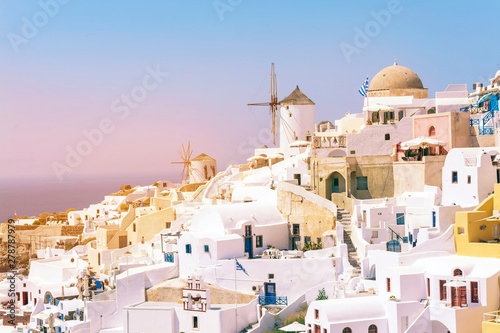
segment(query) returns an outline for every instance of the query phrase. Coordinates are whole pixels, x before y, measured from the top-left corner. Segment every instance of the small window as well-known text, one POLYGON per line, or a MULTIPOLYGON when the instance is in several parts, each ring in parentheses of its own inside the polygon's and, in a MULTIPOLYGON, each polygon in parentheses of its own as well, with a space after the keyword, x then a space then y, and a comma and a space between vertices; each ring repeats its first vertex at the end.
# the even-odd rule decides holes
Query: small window
POLYGON ((274 273, 269 273, 268 275, 268 279, 274 279, 274 273))
POLYGON ((475 281, 471 282, 471 302, 474 303, 479 303, 478 298, 478 282, 473 282, 475 281))
POLYGON ((319 319, 319 310, 317 309, 315 309, 315 319, 319 319))
POLYGON ((263 236, 261 235, 257 236, 256 237, 256 247, 259 248, 263 246, 262 244, 263 242, 263 236))
POLYGON ((464 230, 464 228, 460 227, 458 229, 458 234, 461 235, 465 233, 464 230))
POLYGON ((171 227, 171 222, 166 222, 166 229, 170 229, 171 227))
POLYGON ((470 184, 471 184, 471 175, 468 175, 467 178, 467 183, 470 184))
POLYGON ((245 236, 247 237, 251 237, 252 235, 251 227, 252 226, 249 225, 245 226, 245 236))
POLYGON ((454 276, 458 276, 462 277, 463 275, 463 273, 461 269, 455 269, 453 274, 454 276))
POLYGON ((293 235, 300 235, 300 225, 298 224, 293 224, 293 235))
POLYGON ((306 244, 310 244, 311 242, 311 237, 309 236, 305 236, 304 239, 304 243, 306 244))
POLYGON ((372 238, 378 238, 378 231, 372 231, 372 238))
POLYGON ((434 126, 430 126, 428 132, 428 136, 430 137, 434 137, 436 135, 435 128, 434 126))
POLYGON ((458 172, 456 171, 452 171, 452 183, 456 184, 457 182, 458 184, 458 172))
POLYGON ((186 244, 186 252, 187 254, 191 254, 192 253, 191 244, 186 244))
POLYGON ((365 176, 361 177, 356 177, 357 185, 357 190, 368 190, 367 177, 365 176))
POLYGON ((385 138, 386 142, 388 140, 390 140, 390 134, 388 133, 386 135, 385 133, 385 138))
POLYGON ((352 155, 356 154, 355 150, 351 150, 350 153, 352 155))
POLYGON ((133 223, 133 232, 136 232, 136 225, 137 224, 133 223))
POLYGON ((193 328, 199 328, 198 318, 197 316, 193 316, 193 328))
POLYGON ((372 325, 369 326, 368 333, 377 333, 378 331, 377 326, 372 324, 372 325))
POLYGON ((387 292, 391 292, 391 280, 392 279, 388 278, 386 279, 387 291, 387 292))
POLYGON ((342 332, 343 333, 352 333, 352 332, 351 328, 347 327, 343 329, 342 332))
POLYGON ((405 224, 404 213, 396 213, 397 226, 398 225, 403 225, 405 224))
POLYGON ((444 280, 439 280, 440 296, 440 300, 442 301, 446 301, 447 299, 447 290, 445 285, 446 281, 444 280))
POLYGON ((204 245, 204 251, 205 253, 209 253, 210 252, 209 249, 209 245, 204 245))
POLYGON ((430 278, 427 278, 427 296, 430 297, 430 278))

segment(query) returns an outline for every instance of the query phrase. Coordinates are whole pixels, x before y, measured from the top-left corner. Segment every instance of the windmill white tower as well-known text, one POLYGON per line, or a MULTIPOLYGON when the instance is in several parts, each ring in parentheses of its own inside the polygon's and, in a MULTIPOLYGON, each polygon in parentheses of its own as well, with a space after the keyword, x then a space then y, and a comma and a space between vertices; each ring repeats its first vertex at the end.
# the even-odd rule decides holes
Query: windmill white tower
POLYGON ((271 91, 270 93, 271 101, 267 103, 252 103, 247 105, 252 106, 269 106, 269 112, 271 116, 272 124, 271 131, 273 135, 273 143, 276 144, 277 128, 278 122, 277 118, 278 110, 278 106, 280 106, 279 133, 279 146, 281 151, 287 156, 289 156, 289 145, 296 141, 311 141, 315 131, 315 103, 306 96, 298 87, 288 96, 280 102, 278 102, 277 93, 277 81, 273 63, 271 67, 271 91))
POLYGON ((192 159, 191 160, 191 166, 189 170, 189 183, 199 183, 208 181, 212 179, 217 173, 217 167, 215 159, 203 153, 198 156, 192 159))
POLYGON ((280 147, 287 157, 290 144, 296 141, 311 141, 315 131, 315 103, 306 96, 298 87, 288 96, 280 102, 280 147))

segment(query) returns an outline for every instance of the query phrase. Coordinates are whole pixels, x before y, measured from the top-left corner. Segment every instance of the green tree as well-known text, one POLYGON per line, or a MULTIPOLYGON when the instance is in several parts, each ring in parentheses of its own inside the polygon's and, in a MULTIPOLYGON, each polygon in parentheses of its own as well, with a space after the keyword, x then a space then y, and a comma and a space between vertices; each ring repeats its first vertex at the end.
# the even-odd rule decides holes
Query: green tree
POLYGON ((317 300, 327 300, 328 298, 327 294, 326 296, 326 292, 325 288, 323 288, 319 290, 318 295, 316 299, 317 300))

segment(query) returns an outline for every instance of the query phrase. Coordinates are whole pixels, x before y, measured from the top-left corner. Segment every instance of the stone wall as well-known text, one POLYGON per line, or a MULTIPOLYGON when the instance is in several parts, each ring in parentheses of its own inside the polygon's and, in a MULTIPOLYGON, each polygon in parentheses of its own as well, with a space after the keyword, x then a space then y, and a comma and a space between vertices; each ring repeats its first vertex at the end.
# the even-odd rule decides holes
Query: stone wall
POLYGON ((277 206, 289 226, 289 237, 290 239, 289 248, 293 249, 293 237, 297 237, 295 241, 296 248, 300 249, 304 246, 305 237, 310 237, 311 242, 317 243, 325 231, 331 230, 335 229, 335 224, 337 212, 337 208, 334 203, 310 192, 299 186, 284 182, 279 182, 277 190, 277 206), (298 224, 301 232, 297 235, 293 234, 293 224, 298 224))
POLYGON ((383 155, 379 156, 338 157, 324 158, 311 158, 312 181, 312 185, 315 191, 323 198, 331 199, 332 193, 344 193, 347 197, 353 196, 358 199, 366 199, 390 197, 394 196, 393 158, 389 155, 383 155), (360 177, 364 177, 368 186, 364 188, 359 186, 358 181, 360 177), (339 186, 335 191, 333 187, 335 177, 339 180, 339 186))
POLYGON ((61 231, 61 236, 76 236, 76 237, 82 234, 84 229, 84 226, 82 225, 78 225, 80 226, 62 226, 61 231))

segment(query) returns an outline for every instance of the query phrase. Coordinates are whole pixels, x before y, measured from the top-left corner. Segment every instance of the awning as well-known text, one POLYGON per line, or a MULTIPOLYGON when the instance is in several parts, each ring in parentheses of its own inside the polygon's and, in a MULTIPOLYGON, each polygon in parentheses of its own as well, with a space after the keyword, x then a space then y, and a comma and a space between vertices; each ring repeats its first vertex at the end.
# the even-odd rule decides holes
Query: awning
POLYGON ((290 144, 289 147, 303 147, 307 146, 311 144, 311 142, 307 141, 297 140, 299 141, 295 141, 290 144))
POLYGON ((451 281, 444 284, 444 286, 455 287, 455 288, 462 287, 466 287, 467 285, 468 284, 464 281, 455 280, 451 280, 451 281))
POLYGON ((292 324, 279 328, 280 331, 291 332, 304 332, 307 330, 307 326, 299 323, 297 322, 293 322, 292 324))
POLYGON ((430 146, 443 146, 446 144, 445 142, 430 138, 428 137, 422 136, 417 138, 401 143, 401 149, 406 150, 413 148, 413 149, 421 147, 430 146))

